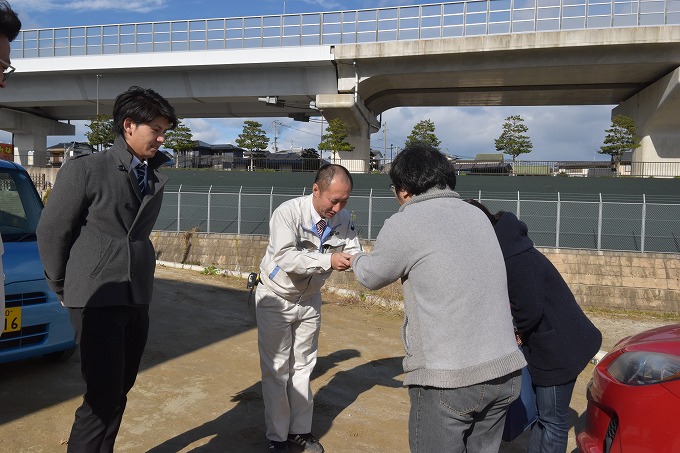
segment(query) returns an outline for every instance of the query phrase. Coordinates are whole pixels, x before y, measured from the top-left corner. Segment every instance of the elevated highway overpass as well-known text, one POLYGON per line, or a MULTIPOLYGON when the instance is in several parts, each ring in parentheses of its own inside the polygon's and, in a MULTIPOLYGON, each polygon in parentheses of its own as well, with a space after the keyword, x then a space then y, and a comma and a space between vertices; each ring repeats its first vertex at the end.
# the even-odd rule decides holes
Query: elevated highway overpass
MULTIPOLYGON (((135 48, 126 47, 125 26, 100 26, 99 45, 91 49, 87 38, 82 46, 61 44, 64 30, 51 29, 51 46, 31 45, 31 32, 25 32, 12 54, 18 70, 12 80, 12 90, 3 90, 0 102, 0 128, 14 133, 19 155, 44 150, 47 135, 73 135, 73 127, 63 121, 90 119, 98 112, 110 113, 115 96, 133 84, 154 88, 170 100, 182 117, 278 117, 283 116, 341 118, 348 124, 355 151, 340 156, 353 171, 363 171, 368 160, 370 135, 380 128, 379 114, 398 106, 617 105, 615 111, 634 117, 643 143, 632 159, 639 161, 680 160, 680 96, 677 89, 680 82, 680 15, 664 13, 661 25, 615 27, 617 15, 610 11, 608 28, 566 29, 564 17, 555 31, 544 26, 539 9, 534 10, 533 30, 513 32, 524 24, 514 19, 515 9, 509 10, 509 32, 494 35, 490 32, 503 21, 492 22, 492 2, 451 2, 436 4, 439 17, 426 6, 393 8, 397 16, 418 13, 417 39, 406 39, 366 42, 356 32, 354 42, 346 43, 345 37, 321 33, 318 42, 308 44, 301 33, 297 45, 287 45, 285 32, 288 16, 275 16, 281 23, 278 47, 250 46, 244 37, 249 35, 245 18, 239 47, 230 46, 228 20, 224 19, 224 37, 220 48, 206 37, 198 51, 193 40, 174 42, 171 33, 164 47, 161 37, 152 36, 147 45, 140 45, 140 31, 134 33, 135 48), (458 37, 443 25, 453 16, 448 7, 478 5, 487 7, 486 34, 465 26, 458 37), (432 17, 439 18, 438 36, 427 25, 432 17), (118 39, 113 47, 106 47, 112 36, 118 39), (276 101, 270 104, 259 100, 267 96, 276 101)), ((260 36, 268 35, 265 18, 260 18, 260 36)), ((414 30, 396 25, 397 36, 414 30)), ((378 30, 383 9, 375 9, 376 17, 378 30)), ((667 12, 669 4, 680 6, 676 0, 664 0, 667 12)), ((626 2, 640 6, 648 2, 641 0, 626 2)), ((353 12, 356 22, 363 11, 353 12)), ((471 13, 460 16, 469 22, 471 13)), ((636 23, 645 22, 639 14, 636 23)), ((565 5, 558 10, 564 15, 565 5)))

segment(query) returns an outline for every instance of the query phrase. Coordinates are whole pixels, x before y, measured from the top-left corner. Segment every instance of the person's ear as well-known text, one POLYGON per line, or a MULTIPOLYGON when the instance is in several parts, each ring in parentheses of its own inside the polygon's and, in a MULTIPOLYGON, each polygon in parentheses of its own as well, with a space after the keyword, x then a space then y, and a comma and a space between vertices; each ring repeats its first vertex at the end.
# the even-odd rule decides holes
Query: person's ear
POLYGON ((129 134, 130 133, 132 132, 132 127, 134 123, 133 122, 131 118, 125 118, 123 124, 123 128, 125 132, 129 134))

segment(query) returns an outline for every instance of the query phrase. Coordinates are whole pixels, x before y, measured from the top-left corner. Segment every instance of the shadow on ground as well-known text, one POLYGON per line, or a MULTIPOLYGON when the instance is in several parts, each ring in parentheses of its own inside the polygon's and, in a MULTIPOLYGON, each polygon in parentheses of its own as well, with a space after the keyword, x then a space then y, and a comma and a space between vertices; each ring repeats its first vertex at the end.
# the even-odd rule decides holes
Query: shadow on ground
MULTIPOLYGON (((148 342, 141 364, 140 372, 165 362, 252 329, 256 326, 253 309, 248 304, 248 295, 246 291, 191 282, 157 279, 154 286, 154 295, 150 310, 150 330, 148 342)), ((1 425, 82 395, 84 391, 80 370, 78 355, 74 354, 72 358, 62 363, 55 363, 39 358, 0 365, 0 399, 2 406, 0 421, 1 425)))
MULTIPOLYGON (((167 453, 180 451, 203 439, 211 439, 206 444, 187 450, 196 453, 208 453, 220 451, 239 452, 266 451, 267 445, 264 435, 264 405, 262 400, 261 381, 236 393, 231 401, 237 403, 233 408, 216 418, 170 439, 151 449, 148 453, 167 453)), ((322 438, 330 429, 336 417, 349 406, 364 392, 375 386, 400 387, 402 382, 393 378, 402 373, 400 357, 375 360, 335 374, 327 384, 319 390, 315 396, 314 434, 322 438)), ((343 349, 318 358, 317 365, 312 375, 313 380, 331 370, 340 363, 360 355, 359 351, 352 349, 343 349)))

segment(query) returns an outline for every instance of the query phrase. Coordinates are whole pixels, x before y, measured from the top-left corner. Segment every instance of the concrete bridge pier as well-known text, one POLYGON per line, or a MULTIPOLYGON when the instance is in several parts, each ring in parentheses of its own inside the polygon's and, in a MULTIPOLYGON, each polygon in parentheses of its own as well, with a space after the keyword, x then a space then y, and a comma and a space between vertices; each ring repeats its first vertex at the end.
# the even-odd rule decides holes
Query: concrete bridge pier
POLYGON ((0 112, 0 123, 2 129, 14 134, 14 161, 23 166, 45 167, 47 162, 47 136, 75 135, 75 125, 68 124, 22 112, 2 108, 0 112), (29 162, 29 151, 33 151, 33 161, 29 162))
POLYGON ((352 173, 365 173, 369 171, 370 153, 370 134, 376 132, 380 129, 380 123, 374 114, 367 109, 357 94, 321 94, 316 96, 316 106, 322 113, 326 120, 341 119, 347 127, 349 135, 348 141, 355 149, 351 152, 339 152, 339 158, 334 162, 344 166, 352 173))
MULTIPOLYGON (((630 116, 635 122, 638 135, 641 139, 641 146, 633 152, 631 174, 639 176, 641 168, 636 169, 635 162, 680 162, 680 106, 680 67, 676 69, 625 101, 613 109, 612 114, 630 116)), ((655 173, 659 176, 673 176, 672 172, 661 165, 655 173)))

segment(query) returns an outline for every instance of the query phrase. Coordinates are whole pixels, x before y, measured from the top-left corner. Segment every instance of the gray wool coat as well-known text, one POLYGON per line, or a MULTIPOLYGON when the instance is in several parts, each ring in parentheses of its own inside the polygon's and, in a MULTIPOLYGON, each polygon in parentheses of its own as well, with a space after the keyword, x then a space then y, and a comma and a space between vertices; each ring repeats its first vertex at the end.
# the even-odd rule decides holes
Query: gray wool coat
POLYGON ((149 237, 161 207, 164 185, 168 179, 157 170, 169 158, 159 151, 148 163, 146 195, 142 198, 134 172, 130 167, 132 157, 122 136, 118 136, 109 150, 67 161, 60 170, 41 217, 37 230, 38 246, 48 284, 59 296, 67 307, 75 308, 149 304, 151 300, 155 267, 155 251, 149 237))

